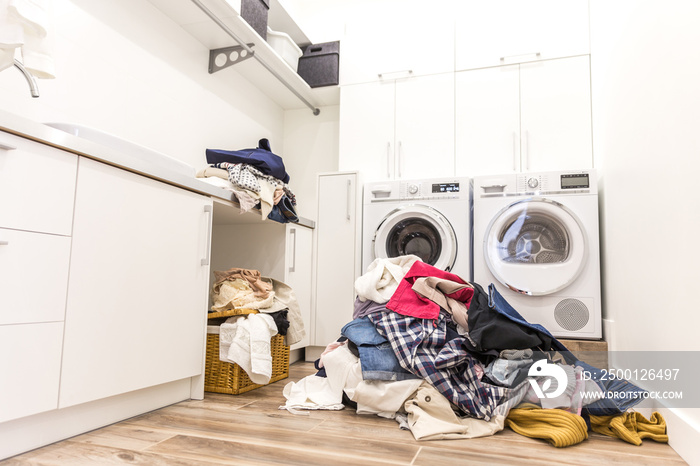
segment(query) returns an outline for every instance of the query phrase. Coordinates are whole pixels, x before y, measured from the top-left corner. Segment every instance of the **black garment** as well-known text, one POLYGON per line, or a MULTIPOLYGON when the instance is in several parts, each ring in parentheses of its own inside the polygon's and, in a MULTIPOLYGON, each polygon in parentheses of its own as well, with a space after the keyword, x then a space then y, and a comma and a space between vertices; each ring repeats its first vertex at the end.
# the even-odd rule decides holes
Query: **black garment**
POLYGON ((277 327, 279 335, 286 335, 290 325, 289 319, 288 321, 287 317, 288 313, 288 309, 284 309, 282 310, 270 313, 269 314, 273 319, 277 327))
POLYGON ((552 338, 540 331, 517 323, 489 307, 489 296, 480 285, 473 283, 474 293, 469 306, 467 320, 469 327, 469 336, 474 345, 467 339, 466 344, 470 351, 482 353, 488 350, 523 349, 538 349, 542 351, 549 351, 552 347, 552 338))

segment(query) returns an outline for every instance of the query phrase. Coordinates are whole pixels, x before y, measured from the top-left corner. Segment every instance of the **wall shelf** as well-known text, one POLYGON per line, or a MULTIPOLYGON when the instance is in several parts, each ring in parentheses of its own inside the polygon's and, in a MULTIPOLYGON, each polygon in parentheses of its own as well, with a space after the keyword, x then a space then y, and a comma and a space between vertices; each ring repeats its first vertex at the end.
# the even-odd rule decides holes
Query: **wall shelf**
MULTIPOLYGON (((239 45, 253 43, 252 48, 255 52, 255 59, 236 64, 233 69, 256 86, 284 109, 315 108, 339 104, 339 86, 332 86, 312 89, 253 29, 227 0, 152 0, 148 1, 210 50, 239 45), (237 44, 227 30, 237 37, 243 44, 237 44), (197 3, 212 13, 212 19, 197 3)), ((276 6, 279 14, 286 15, 285 10, 271 1, 270 16, 274 15, 276 6)), ((304 38, 303 33, 295 31, 296 40, 304 38)), ((291 21, 287 17, 286 24, 291 21)))

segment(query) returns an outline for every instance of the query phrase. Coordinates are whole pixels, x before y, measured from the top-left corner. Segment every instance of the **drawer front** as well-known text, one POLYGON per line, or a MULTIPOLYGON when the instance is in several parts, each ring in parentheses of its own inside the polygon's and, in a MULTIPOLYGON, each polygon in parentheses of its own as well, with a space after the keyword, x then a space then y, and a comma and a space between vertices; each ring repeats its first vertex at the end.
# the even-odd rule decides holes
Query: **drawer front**
POLYGON ((52 323, 0 326, 0 395, 0 423, 57 408, 62 344, 63 322, 52 323))
POLYGON ((77 165, 77 155, 4 132, 0 131, 0 227, 70 236, 71 232, 77 165))
POLYGON ((71 241, 69 237, 6 229, 0 228, 0 325, 7 324, 58 321, 64 321, 66 300, 71 241))

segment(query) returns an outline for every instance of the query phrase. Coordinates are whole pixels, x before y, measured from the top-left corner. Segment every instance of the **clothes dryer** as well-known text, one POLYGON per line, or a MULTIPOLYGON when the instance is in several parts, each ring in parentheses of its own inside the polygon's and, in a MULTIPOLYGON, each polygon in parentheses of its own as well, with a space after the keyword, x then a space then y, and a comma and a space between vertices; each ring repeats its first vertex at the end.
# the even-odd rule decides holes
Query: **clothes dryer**
POLYGON ((544 325, 555 337, 597 339, 602 337, 597 178, 594 170, 567 171, 511 174, 498 176, 482 176, 474 178, 474 281, 484 287, 493 282, 506 300, 528 321, 544 325))
POLYGON ((418 256, 425 262, 436 267, 456 274, 466 281, 471 280, 471 194, 470 179, 465 176, 417 180, 395 180, 368 183, 364 185, 363 202, 363 248, 362 267, 363 273, 375 258, 387 258, 410 254, 418 256))

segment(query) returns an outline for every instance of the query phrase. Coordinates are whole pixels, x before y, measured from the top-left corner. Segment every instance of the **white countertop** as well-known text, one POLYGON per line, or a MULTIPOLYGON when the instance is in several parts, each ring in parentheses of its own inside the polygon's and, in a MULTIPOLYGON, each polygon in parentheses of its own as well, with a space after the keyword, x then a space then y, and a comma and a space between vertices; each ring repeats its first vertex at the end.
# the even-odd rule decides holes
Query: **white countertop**
MULTIPOLYGON (((0 110, 0 130, 23 137, 86 157, 194 192, 212 197, 222 207, 227 204, 232 210, 239 209, 239 205, 233 193, 195 178, 187 176, 149 161, 145 161, 114 149, 65 132, 14 114, 0 110)), ((242 215, 226 215, 222 217, 223 223, 253 223, 263 221, 259 212, 255 210, 242 215)), ((297 225, 314 228, 316 223, 312 220, 300 217, 297 225)), ((215 211, 223 212, 228 209, 219 208, 215 211)), ((278 223, 271 220, 264 220, 273 223, 278 223)))

